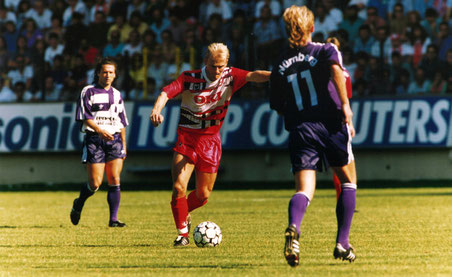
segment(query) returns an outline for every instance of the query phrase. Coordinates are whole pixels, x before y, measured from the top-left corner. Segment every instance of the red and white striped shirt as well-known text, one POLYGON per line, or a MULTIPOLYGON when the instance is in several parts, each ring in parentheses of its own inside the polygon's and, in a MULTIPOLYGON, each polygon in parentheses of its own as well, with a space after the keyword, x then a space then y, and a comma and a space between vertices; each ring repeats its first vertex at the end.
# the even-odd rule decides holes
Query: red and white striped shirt
POLYGON ((179 127, 187 131, 202 134, 214 134, 219 132, 227 112, 232 95, 244 85, 246 84, 246 77, 249 71, 244 70, 232 67, 225 68, 220 77, 216 81, 211 81, 206 77, 205 67, 200 70, 188 71, 183 72, 177 79, 167 86, 162 89, 170 99, 182 93, 182 100, 179 127))

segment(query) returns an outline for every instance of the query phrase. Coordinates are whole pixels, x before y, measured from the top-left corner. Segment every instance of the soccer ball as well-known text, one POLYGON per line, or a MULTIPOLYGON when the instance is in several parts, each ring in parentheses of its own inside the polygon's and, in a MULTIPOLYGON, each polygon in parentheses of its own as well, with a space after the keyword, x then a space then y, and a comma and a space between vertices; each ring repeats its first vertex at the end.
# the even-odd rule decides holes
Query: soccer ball
POLYGON ((193 236, 195 243, 198 247, 214 247, 218 246, 221 242, 222 238, 222 233, 220 227, 216 224, 212 222, 208 221, 206 221, 201 223, 194 229, 193 236))

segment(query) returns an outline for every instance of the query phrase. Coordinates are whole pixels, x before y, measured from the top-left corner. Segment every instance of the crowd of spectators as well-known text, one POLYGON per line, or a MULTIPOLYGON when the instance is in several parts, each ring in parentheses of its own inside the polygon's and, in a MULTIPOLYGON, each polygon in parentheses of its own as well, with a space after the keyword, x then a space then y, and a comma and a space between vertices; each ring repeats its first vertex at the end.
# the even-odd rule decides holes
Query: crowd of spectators
MULTIPOLYGON (((399 95, 427 93, 434 94, 452 93, 452 0, 242 0, 2 0, 0 7, 0 102, 57 101, 75 101, 82 88, 93 81, 93 67, 98 58, 104 56, 115 57, 118 63, 118 75, 115 86, 123 92, 125 98, 129 100, 155 99, 162 87, 176 78, 182 71, 200 68, 203 64, 203 57, 207 47, 212 42, 224 42, 230 50, 230 65, 250 70, 257 69, 270 69, 281 48, 286 46, 286 35, 281 15, 286 8, 292 5, 307 5, 315 14, 315 30, 312 41, 323 42, 329 37, 334 36, 339 40, 344 65, 351 74, 354 96, 399 95)), ((240 97, 265 98, 266 86, 246 88, 240 97)))

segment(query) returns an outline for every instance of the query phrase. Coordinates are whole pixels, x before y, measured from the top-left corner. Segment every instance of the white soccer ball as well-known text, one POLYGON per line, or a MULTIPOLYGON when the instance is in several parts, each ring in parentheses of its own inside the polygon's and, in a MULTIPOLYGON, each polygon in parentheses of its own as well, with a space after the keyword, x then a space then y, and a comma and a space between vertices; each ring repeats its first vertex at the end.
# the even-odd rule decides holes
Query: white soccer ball
POLYGON ((219 245, 221 243, 222 239, 222 233, 220 227, 216 224, 212 222, 208 221, 205 221, 196 226, 193 233, 193 238, 195 242, 195 244, 199 247, 215 247, 219 245))

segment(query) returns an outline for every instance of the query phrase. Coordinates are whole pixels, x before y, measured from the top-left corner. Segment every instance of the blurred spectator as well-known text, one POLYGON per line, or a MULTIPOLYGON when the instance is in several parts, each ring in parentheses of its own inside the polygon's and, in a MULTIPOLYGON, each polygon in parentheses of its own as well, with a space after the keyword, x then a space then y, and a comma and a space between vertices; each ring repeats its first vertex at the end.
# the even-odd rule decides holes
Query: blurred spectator
POLYGON ((16 16, 13 12, 9 11, 4 5, 0 3, 0 29, 3 30, 4 30, 4 26, 6 22, 10 21, 16 24, 17 21, 16 16))
POLYGON ((25 57, 20 55, 15 58, 15 60, 10 63, 10 67, 11 67, 7 74, 8 77, 10 81, 11 86, 13 86, 18 82, 23 82, 25 85, 26 90, 30 89, 33 76, 33 69, 31 65, 26 65, 25 57))
POLYGON ((368 0, 367 5, 369 7, 373 7, 377 13, 378 17, 382 18, 382 19, 386 20, 388 8, 388 0, 368 0))
POLYGON ((142 19, 142 15, 139 11, 135 11, 131 13, 129 21, 129 26, 133 29, 138 31, 141 36, 149 27, 142 19))
POLYGON ((272 0, 258 0, 255 7, 255 12, 254 16, 257 21, 260 17, 261 18, 262 7, 266 5, 269 6, 269 7, 271 11, 271 17, 276 18, 278 18, 282 13, 280 1, 272 0))
MULTIPOLYGON (((82 14, 75 12, 72 16, 70 25, 66 27, 66 31, 64 34, 65 52, 73 54, 77 53, 81 45, 81 41, 87 37, 88 29, 86 25, 82 21, 82 14)), ((75 1, 71 0, 69 1, 75 1)))
POLYGON ((403 60, 403 58, 399 51, 393 51, 391 57, 391 61, 392 61, 389 68, 390 72, 390 80, 393 86, 393 87, 397 87, 399 84, 402 72, 407 70, 408 74, 409 80, 410 81, 411 74, 412 72, 410 64, 403 60))
POLYGON ((416 68, 421 60, 423 55, 425 54, 427 50, 427 46, 431 43, 431 40, 427 35, 423 27, 419 24, 414 26, 413 26, 411 31, 408 35, 410 44, 413 49, 413 52, 412 65, 416 68))
POLYGON ((377 30, 379 27, 386 26, 386 21, 378 15, 378 11, 376 7, 370 6, 368 7, 367 8, 367 18, 364 23, 365 24, 369 25, 372 35, 376 36, 377 30))
POLYGON ((50 27, 46 29, 45 33, 45 37, 46 41, 48 41, 49 35, 52 33, 54 33, 58 35, 58 39, 59 41, 63 41, 65 29, 63 28, 61 18, 57 16, 54 15, 53 17, 52 15, 50 27))
POLYGON ((7 71, 9 61, 11 57, 9 51, 8 51, 5 38, 0 36, 0 74, 2 74, 7 71))
POLYGON ((190 65, 191 70, 195 70, 194 69, 199 67, 200 66, 199 62, 201 61, 203 56, 201 55, 202 49, 202 47, 200 41, 196 38, 195 31, 190 29, 186 31, 184 38, 184 43, 181 50, 182 51, 181 55, 184 62, 188 62, 190 65))
POLYGON ((42 38, 43 34, 36 24, 36 22, 31 18, 26 18, 22 27, 21 35, 22 35, 26 38, 26 42, 28 47, 32 47, 34 44, 36 39, 38 38, 42 38))
POLYGON ((48 47, 46 48, 44 56, 44 60, 50 64, 51 65, 53 64, 53 60, 56 55, 62 55, 64 49, 63 45, 59 43, 58 36, 57 34, 53 33, 49 35, 48 47))
POLYGON ((447 84, 446 94, 452 94, 452 77, 449 77, 447 84))
POLYGON ((331 32, 337 29, 337 25, 336 23, 331 17, 327 16, 327 11, 324 5, 320 4, 317 4, 315 10, 315 14, 314 31, 322 33, 324 38, 328 37, 330 33, 331 32))
POLYGON ((45 85, 45 89, 44 90, 45 94, 43 98, 43 91, 41 90, 35 93, 34 98, 38 100, 43 99, 46 101, 58 101, 60 100, 61 88, 58 88, 55 86, 53 78, 51 76, 47 76, 44 81, 45 85))
POLYGON ((13 91, 15 95, 15 102, 28 102, 32 101, 37 100, 33 94, 27 89, 25 84, 23 81, 19 81, 13 84, 13 91))
POLYGON ((44 58, 46 47, 45 42, 43 38, 40 38, 35 41, 35 45, 31 49, 31 64, 33 68, 33 72, 34 72, 32 80, 31 91, 34 92, 40 90, 42 90, 45 77, 48 71, 48 63, 45 62, 44 58))
POLYGON ((408 35, 412 30, 414 26, 420 25, 421 21, 421 17, 419 13, 417 11, 411 10, 413 11, 409 11, 406 15, 407 21, 407 26, 406 35, 409 40, 408 35))
POLYGON ((428 80, 432 81, 436 74, 436 70, 437 71, 440 69, 441 63, 438 56, 438 48, 435 44, 432 44, 428 45, 426 54, 423 57, 419 65, 420 68, 424 69, 425 75, 425 76, 428 80))
POLYGON ((124 43, 120 42, 120 32, 117 30, 115 30, 111 32, 110 36, 110 40, 105 47, 103 51, 103 56, 106 57, 114 57, 121 56, 125 45, 124 43))
MULTIPOLYGON (((391 46, 391 53, 398 52, 405 63, 405 61, 410 61, 413 54, 413 48, 407 43, 402 43, 402 37, 398 34, 393 34, 390 36, 391 46)), ((389 62, 390 63, 392 63, 392 57, 389 62)))
POLYGON ((336 2, 332 0, 322 0, 322 2, 326 10, 327 16, 328 17, 330 17, 338 26, 343 20, 343 14, 341 10, 339 8, 335 7, 335 4, 339 4, 336 2))
POLYGON ((26 0, 21 0, 23 1, 20 1, 18 8, 16 12, 17 23, 16 24, 18 29, 20 29, 21 28, 23 23, 28 16, 29 11, 31 11, 31 6, 30 1, 26 0))
POLYGON ((156 91, 157 89, 159 93, 164 86, 168 68, 168 63, 164 61, 164 58, 161 45, 156 45, 153 50, 152 54, 152 58, 148 67, 147 74, 147 76, 155 80, 156 84, 156 91))
POLYGON ((369 66, 368 70, 366 74, 366 78, 369 83, 369 94, 373 96, 376 95, 386 95, 391 93, 391 84, 389 76, 389 69, 381 63, 377 57, 370 57, 369 62, 369 66))
POLYGON ((13 56, 13 58, 17 57, 18 56, 23 56, 25 59, 25 63, 27 66, 30 62, 31 54, 31 52, 27 45, 27 41, 25 37, 21 35, 21 36, 18 37, 16 44, 16 51, 13 56))
POLYGON ((92 23, 96 21, 96 13, 100 11, 101 13, 102 11, 105 17, 109 14, 109 10, 110 4, 108 4, 112 1, 100 0, 95 0, 95 1, 94 5, 90 8, 89 15, 89 22, 92 23))
POLYGON ((358 37, 354 43, 354 48, 353 48, 355 53, 362 51, 370 55, 372 46, 375 42, 375 40, 371 33, 371 30, 369 25, 365 24, 363 24, 359 29, 358 37))
POLYGON ((434 40, 437 38, 438 33, 438 26, 441 21, 441 18, 438 18, 438 12, 434 9, 429 7, 426 11, 425 15, 425 19, 420 22, 421 26, 423 27, 427 34, 427 36, 434 40))
POLYGON ((213 33, 212 33, 215 42, 223 42, 225 34, 224 33, 224 28, 225 24, 222 23, 222 20, 220 15, 218 14, 212 14, 209 18, 208 23, 206 29, 208 28, 212 30, 213 33))
POLYGON ((19 3, 21 2, 17 0, 6 0, 2 1, 2 2, 7 9, 13 12, 17 12, 19 3))
POLYGON ((63 56, 61 55, 56 55, 54 58, 53 63, 50 68, 48 76, 51 76, 53 79, 56 87, 60 89, 65 85, 66 79, 69 75, 69 73, 64 66, 63 60, 63 56))
POLYGON ((354 61, 354 57, 352 49, 348 47, 343 47, 341 52, 342 54, 343 64, 349 73, 351 81, 353 82, 354 80, 354 74, 357 67, 357 63, 354 61))
POLYGON ((5 79, 0 77, 0 103, 3 102, 13 102, 16 100, 16 96, 6 83, 6 81, 5 79))
POLYGON ((173 38, 171 31, 167 30, 164 30, 162 34, 162 51, 165 62, 169 64, 175 59, 177 49, 177 45, 174 43, 173 38))
POLYGON ((128 55, 130 58, 133 54, 137 53, 141 53, 142 49, 142 44, 140 34, 140 33, 136 30, 135 29, 131 31, 129 35, 128 43, 126 43, 123 49, 122 55, 128 55))
POLYGON ((52 12, 52 16, 60 18, 60 19, 63 25, 63 15, 66 9, 67 5, 65 0, 54 0, 50 2, 50 7, 49 7, 52 12))
POLYGON ((88 32, 87 36, 92 45, 93 46, 99 50, 103 50, 108 41, 107 35, 110 27, 108 23, 106 21, 106 17, 105 13, 101 11, 97 11, 95 14, 95 18, 93 22, 88 26, 88 32))
POLYGON ((143 65, 147 68, 149 63, 152 58, 153 49, 158 45, 155 40, 156 40, 155 33, 151 30, 148 29, 143 35, 142 42, 143 40, 142 47, 143 61, 143 65))
MULTIPOLYGON (((224 24, 232 19, 232 11, 230 7, 226 2, 225 0, 211 0, 207 6, 206 13, 206 18, 209 19, 211 15, 216 14, 220 14, 222 20, 224 24)), ((278 1, 273 1, 276 2, 278 1)))
POLYGON ((169 18, 170 24, 166 30, 170 30, 172 34, 172 38, 175 43, 180 46, 183 42, 184 35, 187 29, 187 25, 177 16, 177 14, 172 11, 170 11, 169 18))
POLYGON ((19 33, 17 29, 16 28, 16 24, 11 21, 7 21, 5 24, 5 31, 3 32, 3 36, 6 41, 8 50, 11 54, 14 54, 16 51, 17 38, 19 37, 19 33))
POLYGON ((446 55, 446 59, 442 64, 440 68, 442 70, 440 70, 443 74, 444 75, 444 79, 448 80, 451 76, 452 78, 452 48, 448 50, 446 55))
POLYGON ((43 31, 51 27, 51 25, 52 11, 46 7, 45 8, 45 4, 44 0, 35 0, 33 4, 33 8, 28 12, 27 17, 32 18, 35 22, 36 23, 38 28, 43 31))
POLYGON ((371 51, 371 55, 377 58, 378 58, 380 63, 388 63, 390 56, 392 52, 392 47, 390 38, 388 36, 387 31, 387 27, 385 26, 381 26, 377 28, 376 36, 376 40, 372 46, 371 51))
POLYGON ((399 75, 399 78, 396 83, 395 81, 393 84, 393 90, 396 95, 405 95, 409 93, 408 91, 410 86, 411 81, 410 80, 410 74, 408 70, 402 69, 399 75))
POLYGON ((349 35, 349 41, 351 46, 353 47, 354 45, 355 40, 358 38, 359 34, 359 30, 362 25, 364 21, 364 20, 358 17, 358 8, 356 5, 352 5, 347 7, 345 13, 345 19, 339 24, 339 28, 347 30, 347 31, 349 35))
POLYGON ((109 13, 109 17, 113 18, 111 19, 116 19, 116 17, 120 15, 121 16, 124 18, 124 21, 127 17, 127 11, 129 3, 129 1, 127 0, 118 0, 112 1, 110 0, 111 7, 110 8, 109 13))
POLYGON ((389 19, 389 23, 390 33, 399 35, 399 37, 403 40, 407 39, 406 38, 407 20, 404 14, 404 5, 400 3, 398 3, 394 5, 394 10, 389 19))
POLYGON ((73 59, 73 62, 69 74, 71 78, 70 82, 74 82, 73 86, 75 86, 81 89, 86 85, 88 84, 87 79, 86 72, 88 71, 88 67, 85 63, 82 55, 77 53, 73 59))
POLYGON ((83 1, 79 0, 67 0, 68 5, 63 14, 63 26, 66 27, 74 24, 73 21, 74 13, 80 14, 79 15, 79 19, 85 26, 87 23, 86 18, 88 18, 86 7, 83 1))
POLYGON ((81 42, 80 48, 78 52, 82 55, 86 65, 90 67, 94 65, 96 58, 100 57, 101 56, 101 52, 97 48, 93 46, 92 42, 91 42, 84 38, 81 42))
POLYGON ((129 19, 129 21, 132 17, 132 14, 137 12, 140 16, 140 17, 144 16, 146 9, 146 1, 140 0, 131 0, 129 4, 127 10, 127 19, 129 19))
MULTIPOLYGON (((145 67, 143 63, 143 57, 141 53, 134 53, 131 57, 131 61, 129 70, 129 74, 131 78, 132 82, 132 87, 133 89, 137 89, 138 85, 143 83, 145 78, 146 78, 147 72, 145 67)), ((142 94, 142 90, 141 88, 141 92, 142 94)), ((130 98, 130 93, 129 96, 130 98)))
POLYGON ((153 23, 150 25, 150 29, 156 34, 156 41, 157 43, 161 43, 161 33, 170 26, 170 22, 169 19, 164 16, 163 10, 159 9, 160 8, 155 8, 152 12, 153 23))
POLYGON ((268 69, 277 53, 281 44, 281 36, 279 27, 273 19, 271 15, 270 6, 264 5, 261 9, 261 16, 254 26, 255 42, 257 50, 257 56, 258 68, 264 69, 268 69))
POLYGON ((440 60, 445 61, 446 59, 446 54, 451 48, 452 50, 452 34, 450 31, 450 27, 448 23, 446 22, 441 22, 439 25, 438 39, 437 37, 436 43, 439 47, 439 56, 440 60))
POLYGON ((425 93, 429 92, 431 86, 431 82, 425 78, 425 73, 423 69, 418 67, 415 71, 414 79, 410 84, 408 89, 408 93, 411 94, 418 94, 425 93))
POLYGON ((115 22, 109 29, 108 34, 108 38, 111 38, 111 33, 114 31, 119 31, 120 33, 120 40, 122 43, 126 43, 129 38, 129 35, 132 29, 132 28, 129 24, 125 19, 125 15, 119 14, 115 16, 115 22))
POLYGON ((247 52, 248 45, 247 41, 245 37, 244 30, 237 26, 233 26, 230 31, 231 33, 230 38, 226 43, 228 47, 230 53, 229 62, 230 66, 241 68, 247 68, 246 63, 245 53, 247 52))
POLYGON ((369 94, 367 87, 368 86, 366 81, 363 79, 357 79, 353 84, 353 98, 357 97, 361 97, 368 96, 369 94))
POLYGON ((443 79, 443 75, 440 71, 436 71, 434 77, 432 81, 431 87, 429 91, 430 93, 435 94, 445 94, 445 93, 447 89, 447 83, 445 79, 443 79))

